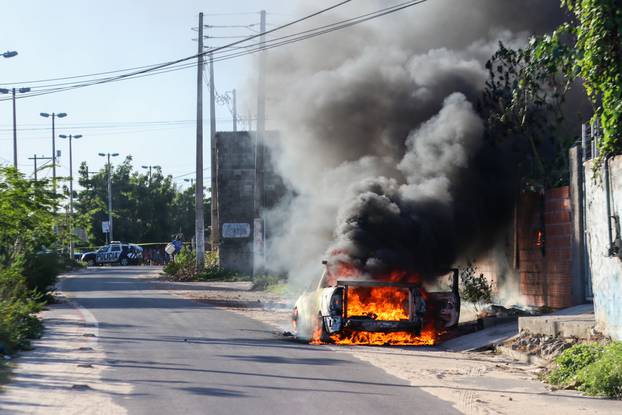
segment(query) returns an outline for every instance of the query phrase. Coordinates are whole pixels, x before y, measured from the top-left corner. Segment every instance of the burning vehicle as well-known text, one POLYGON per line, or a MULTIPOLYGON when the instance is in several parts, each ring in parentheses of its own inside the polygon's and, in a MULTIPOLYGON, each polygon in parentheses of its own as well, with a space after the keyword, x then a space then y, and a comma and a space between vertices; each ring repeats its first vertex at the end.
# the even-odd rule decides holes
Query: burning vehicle
POLYGON ((417 276, 407 276, 402 273, 393 273, 383 280, 373 279, 362 279, 356 272, 331 272, 330 267, 324 262, 326 267, 316 289, 305 292, 300 296, 295 304, 292 315, 292 324, 297 338, 316 343, 387 345, 434 345, 443 331, 458 324, 460 309, 460 300, 458 286, 458 271, 454 269, 436 280, 432 287, 417 276))

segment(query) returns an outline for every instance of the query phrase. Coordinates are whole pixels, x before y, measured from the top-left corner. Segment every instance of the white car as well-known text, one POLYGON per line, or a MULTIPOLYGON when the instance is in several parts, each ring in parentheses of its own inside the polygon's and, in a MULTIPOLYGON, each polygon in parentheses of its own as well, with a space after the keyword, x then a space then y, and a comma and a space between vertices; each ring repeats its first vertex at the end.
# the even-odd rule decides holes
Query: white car
POLYGON ((458 270, 451 270, 445 280, 449 286, 444 289, 422 290, 421 283, 395 282, 385 282, 373 280, 360 280, 346 278, 332 279, 327 266, 316 289, 305 292, 296 301, 292 315, 292 323, 296 337, 303 340, 329 342, 335 334, 351 334, 357 332, 383 333, 406 332, 418 336, 423 328, 433 325, 435 330, 440 331, 459 323, 460 301, 458 286, 458 270), (362 292, 368 301, 361 301, 362 292))

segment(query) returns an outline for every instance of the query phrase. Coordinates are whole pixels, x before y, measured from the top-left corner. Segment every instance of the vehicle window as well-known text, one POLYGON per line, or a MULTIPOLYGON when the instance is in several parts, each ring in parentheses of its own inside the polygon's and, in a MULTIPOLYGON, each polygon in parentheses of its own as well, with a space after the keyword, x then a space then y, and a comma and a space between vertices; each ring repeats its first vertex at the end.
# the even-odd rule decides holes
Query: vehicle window
POLYGON ((112 246, 111 248, 111 252, 116 252, 121 251, 121 247, 119 246, 112 246))
POLYGON ((107 252, 109 247, 107 246, 105 246, 100 248, 95 252, 99 253, 102 253, 107 252))

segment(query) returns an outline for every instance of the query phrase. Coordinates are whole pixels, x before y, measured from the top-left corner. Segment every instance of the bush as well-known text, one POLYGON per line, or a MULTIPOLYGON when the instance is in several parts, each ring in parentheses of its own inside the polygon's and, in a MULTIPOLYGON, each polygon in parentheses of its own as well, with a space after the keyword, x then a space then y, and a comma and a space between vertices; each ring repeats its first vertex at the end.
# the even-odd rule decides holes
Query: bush
POLYGON ((183 248, 175 257, 175 260, 168 263, 162 270, 176 281, 232 281, 245 279, 235 272, 224 270, 218 264, 218 252, 206 252, 205 259, 205 267, 203 272, 199 273, 196 272, 196 259, 194 251, 187 248, 183 248))
POLYGON ((551 371, 548 377, 548 381, 552 384, 564 387, 568 387, 576 384, 577 380, 576 378, 579 371, 593 363, 599 358, 603 351, 603 346, 596 343, 589 343, 585 344, 578 344, 566 350, 555 359, 555 369, 551 371))
POLYGON ((479 306, 483 304, 489 304, 492 300, 492 286, 488 281, 483 274, 476 276, 477 272, 477 267, 471 264, 467 264, 466 266, 460 269, 460 280, 461 284, 460 289, 460 296, 462 300, 472 303, 477 313, 479 310, 479 306))
POLYGON ((579 390, 583 391, 590 395, 597 396, 603 396, 620 399, 622 398, 622 342, 615 342, 605 347, 594 362, 588 365, 577 373, 577 380, 580 385, 579 390))
POLYGON ((41 252, 33 256, 25 263, 23 273, 26 278, 27 287, 31 290, 35 290, 40 293, 46 293, 53 289, 59 274, 63 271, 64 265, 63 259, 57 254, 52 252, 41 252))
POLYGON ((605 346, 597 343, 581 344, 576 345, 562 353, 555 361, 556 367, 548 374, 548 382, 566 388, 575 388, 593 396, 601 396, 618 399, 622 398, 622 342, 613 342, 605 346))
POLYGON ((0 353, 10 354, 20 349, 24 349, 30 347, 30 339, 40 337, 42 330, 42 322, 34 315, 42 310, 41 296, 33 293, 27 289, 25 278, 13 270, 0 270, 0 353))

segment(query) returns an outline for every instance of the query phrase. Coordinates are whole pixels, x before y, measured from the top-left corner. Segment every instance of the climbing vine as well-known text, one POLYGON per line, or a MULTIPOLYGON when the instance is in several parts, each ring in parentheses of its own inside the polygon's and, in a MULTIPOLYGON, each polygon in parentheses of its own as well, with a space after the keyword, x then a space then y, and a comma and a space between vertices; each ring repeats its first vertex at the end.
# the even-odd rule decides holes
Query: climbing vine
POLYGON ((602 128, 603 137, 599 144, 601 157, 622 152, 622 0, 562 0, 562 5, 567 7, 577 20, 573 23, 562 26, 558 32, 570 32, 575 36, 576 73, 583 81, 588 95, 594 107, 594 121, 598 120, 602 128))

